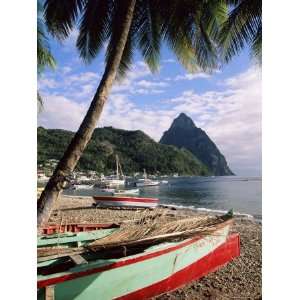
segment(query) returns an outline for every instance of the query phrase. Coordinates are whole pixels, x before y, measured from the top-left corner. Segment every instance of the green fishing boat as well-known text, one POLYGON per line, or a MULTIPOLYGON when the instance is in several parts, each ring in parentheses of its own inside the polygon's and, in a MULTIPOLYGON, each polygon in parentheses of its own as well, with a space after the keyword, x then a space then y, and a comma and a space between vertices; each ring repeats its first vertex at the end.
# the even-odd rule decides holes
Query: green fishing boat
POLYGON ((45 235, 38 238, 38 276, 37 280, 38 294, 38 299, 104 299, 147 299, 177 288, 193 280, 197 279, 222 266, 240 254, 239 234, 230 235, 229 231, 233 221, 231 217, 221 218, 223 217, 208 218, 205 222, 199 218, 190 218, 164 221, 163 223, 151 217, 149 220, 141 219, 139 224, 117 228, 103 229, 86 232, 74 233, 65 233, 47 236, 45 235))

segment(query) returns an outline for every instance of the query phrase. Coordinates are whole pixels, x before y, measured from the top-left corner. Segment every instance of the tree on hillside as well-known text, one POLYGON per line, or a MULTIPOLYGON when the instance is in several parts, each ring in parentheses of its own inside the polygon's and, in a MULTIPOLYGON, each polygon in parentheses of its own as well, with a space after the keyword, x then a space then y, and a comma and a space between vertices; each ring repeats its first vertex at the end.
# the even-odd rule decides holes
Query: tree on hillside
POLYGON ((227 4, 233 7, 227 19, 224 23, 220 32, 220 37, 219 41, 221 46, 225 61, 228 62, 247 45, 250 45, 252 57, 256 59, 261 65, 262 55, 262 0, 226 0, 227 4))
POLYGON ((89 141, 95 128, 116 78, 124 77, 132 62, 134 51, 138 49, 151 70, 158 71, 161 45, 164 41, 174 53, 179 61, 190 71, 194 71, 200 68, 204 71, 209 71, 218 67, 216 43, 220 26, 224 21, 227 15, 227 8, 224 1, 217 0, 204 1, 182 0, 49 0, 45 0, 45 18, 49 32, 55 37, 62 40, 68 37, 75 25, 79 23, 79 32, 76 44, 80 55, 84 61, 89 62, 95 58, 107 41, 108 44, 105 55, 106 59, 105 70, 89 108, 77 132, 69 145, 46 186, 38 202, 38 227, 46 222, 50 216, 53 205, 63 187, 66 178, 74 169, 89 141))
MULTIPOLYGON (((54 58, 51 53, 49 45, 45 27, 43 13, 43 6, 41 2, 41 0, 38 0, 37 3, 37 71, 39 76, 43 71, 44 71, 46 67, 54 68, 56 64, 54 58)), ((42 107, 43 103, 42 98, 38 90, 37 92, 37 98, 39 106, 42 107)))

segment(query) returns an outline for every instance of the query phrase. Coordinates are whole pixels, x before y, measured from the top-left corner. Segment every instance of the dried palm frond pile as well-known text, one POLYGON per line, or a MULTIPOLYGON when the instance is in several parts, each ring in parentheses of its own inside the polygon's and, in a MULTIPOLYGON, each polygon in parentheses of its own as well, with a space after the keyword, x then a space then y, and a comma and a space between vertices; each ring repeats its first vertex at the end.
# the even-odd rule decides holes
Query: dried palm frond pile
POLYGON ((129 223, 123 226, 117 231, 103 238, 90 243, 86 248, 93 250, 97 250, 117 246, 138 244, 147 242, 152 243, 155 241, 161 242, 166 241, 183 239, 192 236, 196 234, 201 235, 206 235, 211 234, 219 228, 221 224, 229 218, 210 216, 187 217, 183 218, 168 217, 167 215, 155 214, 149 213, 133 223, 129 223))

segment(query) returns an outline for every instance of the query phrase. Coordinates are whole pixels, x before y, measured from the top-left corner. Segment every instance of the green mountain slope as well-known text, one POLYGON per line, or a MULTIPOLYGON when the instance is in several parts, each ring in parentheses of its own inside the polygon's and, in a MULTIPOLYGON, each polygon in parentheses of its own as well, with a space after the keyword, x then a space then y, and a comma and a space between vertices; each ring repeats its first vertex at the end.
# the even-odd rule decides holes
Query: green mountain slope
MULTIPOLYGON (((132 174, 136 172, 142 172, 144 167, 148 173, 172 174, 177 172, 181 175, 209 175, 210 173, 205 165, 203 165, 190 151, 183 149, 179 149, 173 146, 159 144, 141 131, 129 131, 107 127, 95 129, 91 140, 87 147, 78 164, 77 170, 93 170, 107 174, 113 172, 115 168, 115 155, 118 154, 125 174, 132 174)), ((55 159, 59 160, 62 156, 74 133, 70 131, 55 129, 46 129, 39 127, 37 131, 38 135, 38 164, 43 164, 50 159, 55 159)))

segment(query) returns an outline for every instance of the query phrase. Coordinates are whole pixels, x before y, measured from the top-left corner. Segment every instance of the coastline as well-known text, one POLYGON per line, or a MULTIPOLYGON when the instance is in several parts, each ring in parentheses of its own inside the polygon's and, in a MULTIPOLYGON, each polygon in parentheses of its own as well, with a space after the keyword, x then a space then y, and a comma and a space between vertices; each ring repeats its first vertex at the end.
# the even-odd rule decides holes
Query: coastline
MULTIPOLYGON (((210 274, 203 278, 195 281, 177 290, 154 298, 155 300, 179 299, 261 299, 262 295, 261 286, 262 247, 261 224, 253 219, 241 216, 237 216, 235 220, 232 232, 239 232, 241 239, 241 256, 215 272, 210 274)), ((113 215, 124 219, 132 219, 140 217, 140 212, 127 210, 125 214, 122 210, 110 214, 109 210, 105 210, 105 214, 99 209, 92 208, 93 199, 90 197, 82 197, 66 196, 62 195, 56 204, 55 209, 51 215, 50 222, 59 223, 94 223, 112 220, 113 215)), ((209 213, 189 209, 169 208, 160 207, 159 209, 167 210, 173 213, 178 213, 186 215, 205 214, 209 213)))

